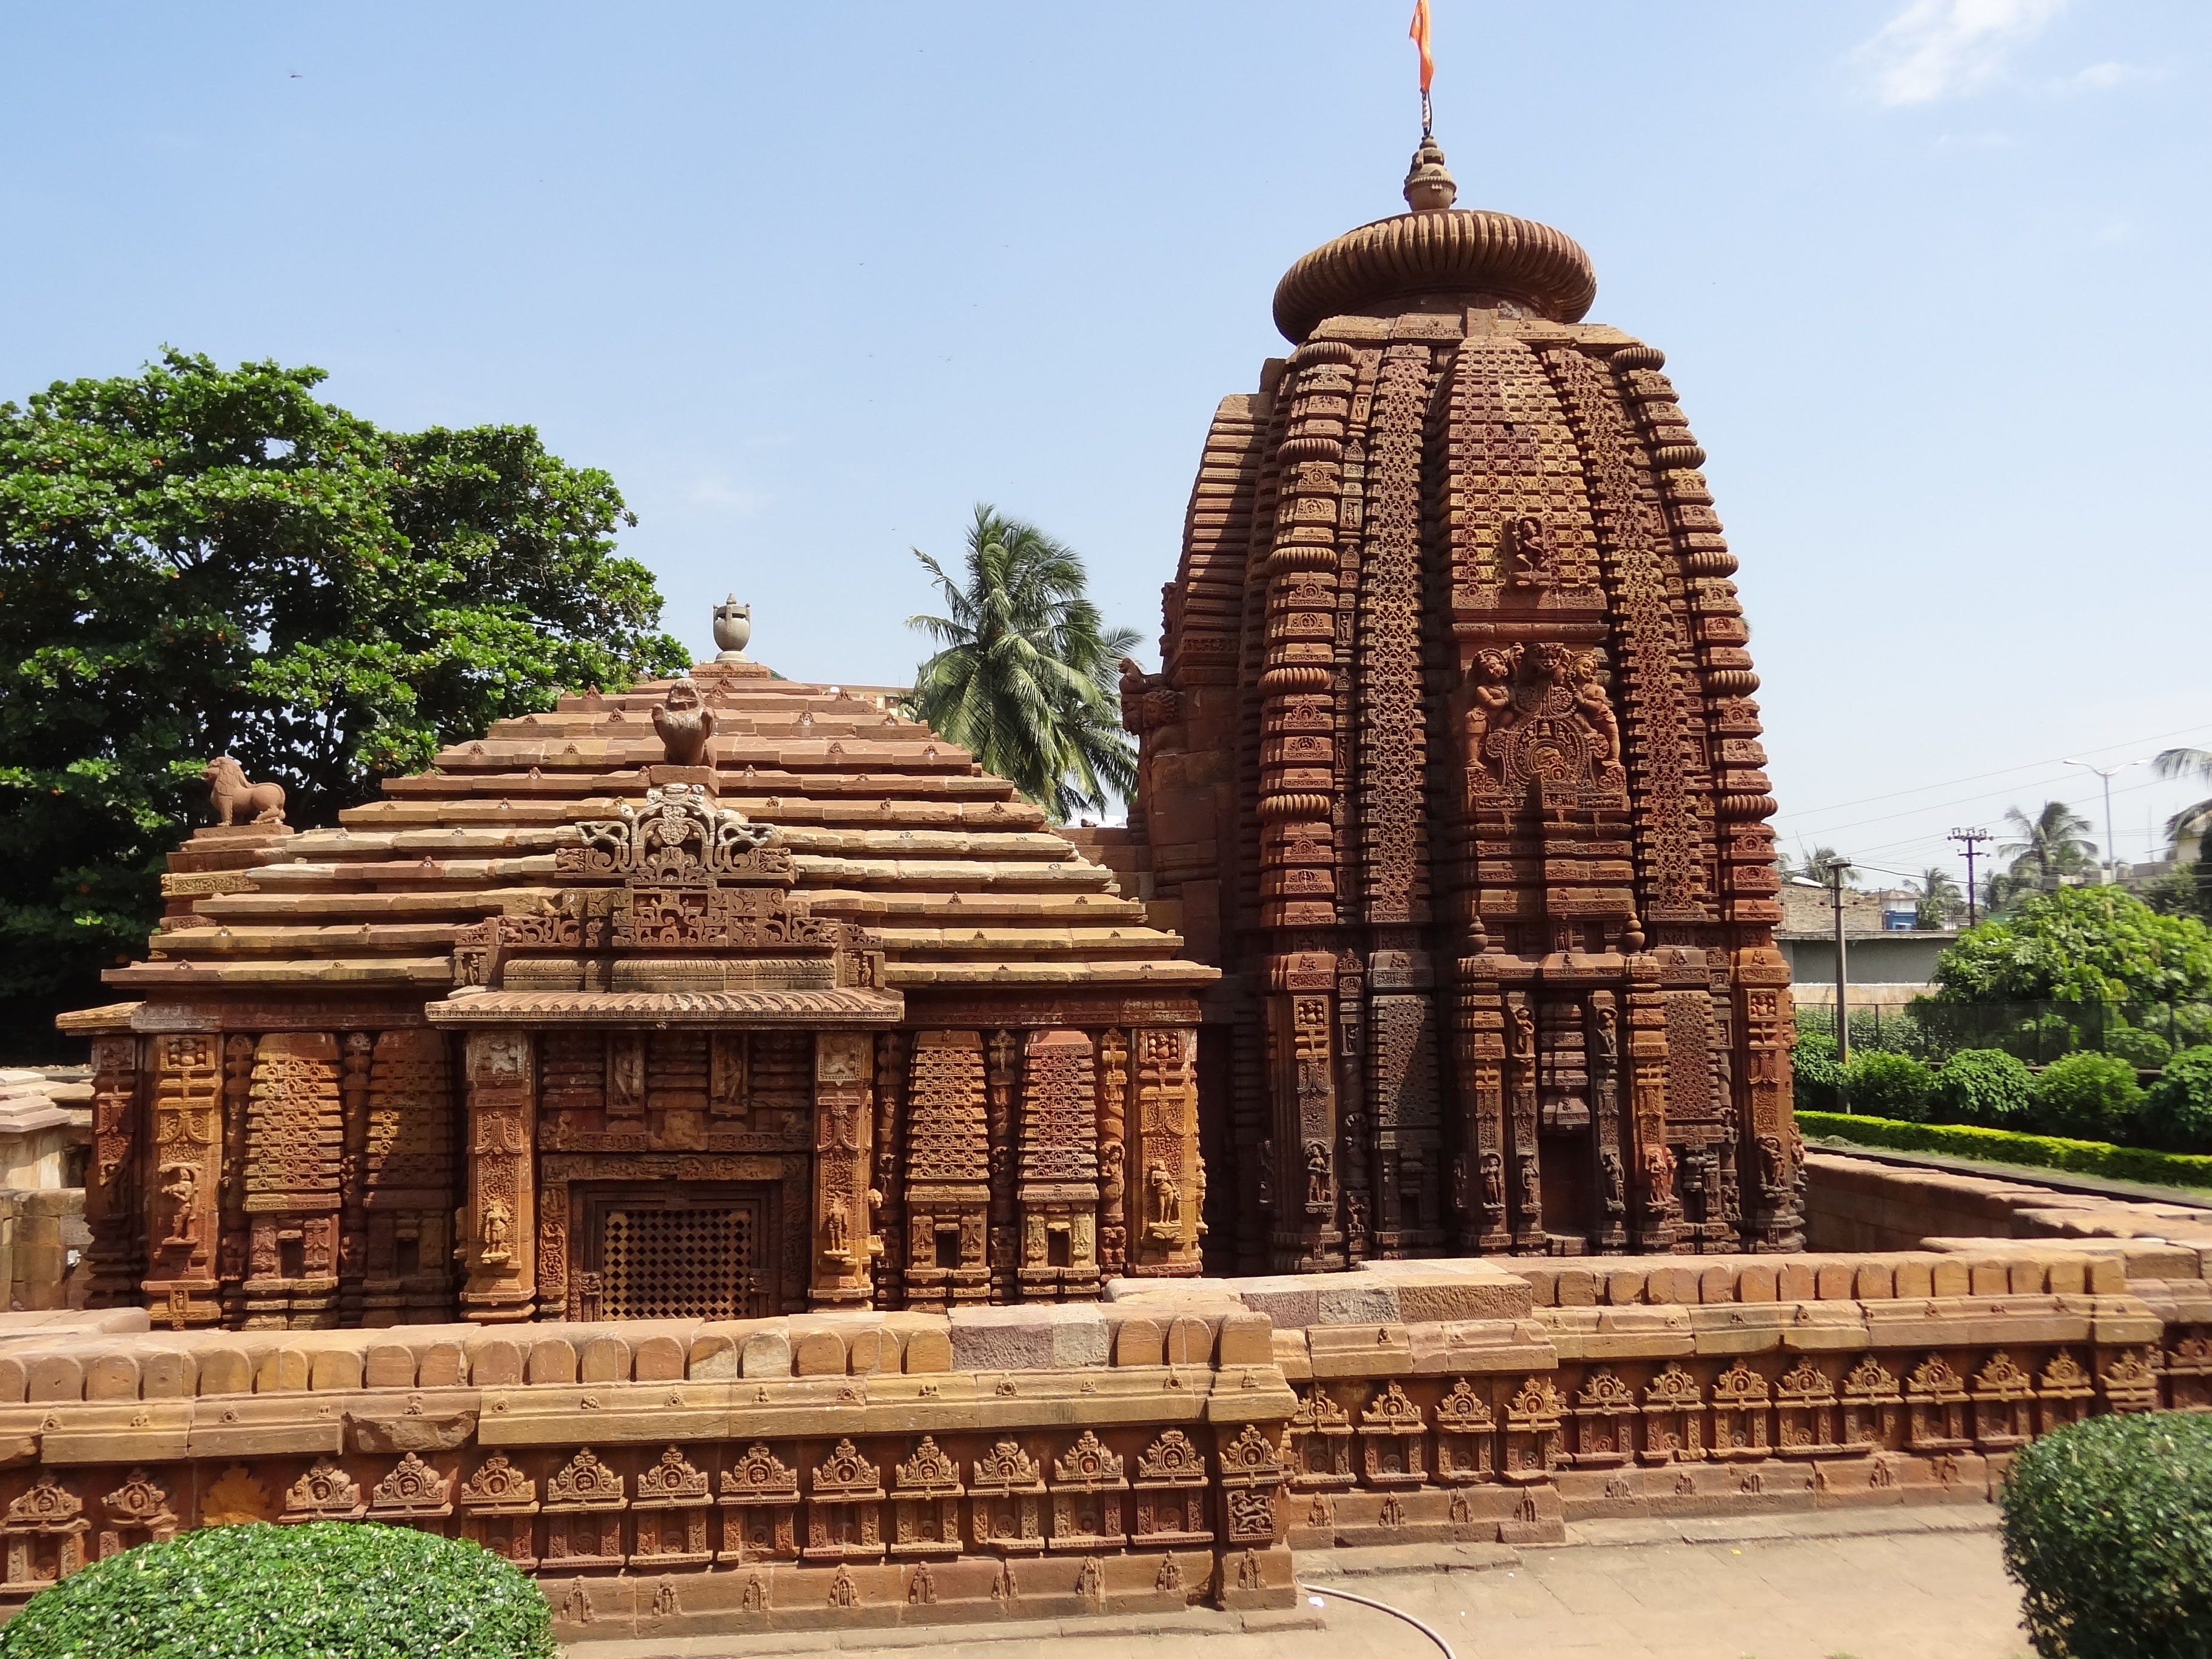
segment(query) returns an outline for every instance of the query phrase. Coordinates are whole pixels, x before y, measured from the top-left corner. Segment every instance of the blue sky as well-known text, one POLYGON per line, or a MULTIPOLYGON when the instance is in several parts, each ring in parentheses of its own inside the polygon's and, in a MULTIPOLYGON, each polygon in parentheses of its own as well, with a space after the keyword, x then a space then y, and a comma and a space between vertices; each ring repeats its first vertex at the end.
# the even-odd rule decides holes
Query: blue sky
MULTIPOLYGON (((755 653, 797 678, 901 680, 920 653, 902 619, 931 602, 909 546, 949 554, 975 500, 1032 518, 1085 553, 1109 614, 1153 633, 1206 417, 1278 350, 1267 301, 1284 267, 1328 236, 1391 210, 1417 129, 1405 0, 1103 5, 31 5, 0 8, 0 398, 68 376, 127 373, 164 344, 324 366, 331 398, 389 426, 524 421, 567 459, 611 469, 641 519, 624 545, 659 574, 673 629, 706 652, 709 604, 730 589, 755 605, 755 653)), ((1786 841, 1830 841, 1874 865, 1914 871, 1946 853, 1942 830, 2060 794, 2104 815, 2094 783, 2057 763, 2212 743, 2207 539, 2209 7, 2139 0, 1435 3, 1437 129, 1468 204, 1540 218, 1589 247, 1601 281, 1593 313, 1665 349, 1742 566, 1786 841)), ((2119 851, 2142 857, 2148 822, 2196 793, 2136 769, 2115 781, 2119 851)))

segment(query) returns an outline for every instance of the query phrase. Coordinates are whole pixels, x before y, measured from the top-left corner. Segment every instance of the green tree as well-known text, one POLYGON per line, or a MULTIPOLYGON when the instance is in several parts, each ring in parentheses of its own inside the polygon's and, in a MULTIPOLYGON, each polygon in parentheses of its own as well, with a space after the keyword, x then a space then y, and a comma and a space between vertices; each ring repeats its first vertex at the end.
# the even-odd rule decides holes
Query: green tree
POLYGON ((1139 641, 1133 629, 1106 629, 1097 606, 1085 595, 1085 572, 1079 556, 1027 523, 1002 517, 989 504, 978 504, 967 533, 963 578, 957 580, 932 556, 914 550, 940 589, 948 615, 910 617, 908 624, 934 639, 941 648, 919 667, 910 711, 1061 822, 1086 807, 1103 811, 1110 797, 1127 798, 1134 787, 1134 761, 1128 738, 1120 728, 1116 675, 1119 663, 1139 641))
POLYGON ((2057 886, 2060 876, 2093 872, 2097 847, 2085 837, 2091 825, 2066 802, 2051 800, 2032 818, 2017 806, 2008 808, 2005 817, 2015 836, 1999 844, 1998 854, 2008 859, 2008 896, 2027 890, 2048 891, 2057 886))
POLYGON ((495 718, 550 708, 559 689, 616 685, 681 665, 687 653, 656 627, 661 602, 645 568, 613 555, 612 532, 631 518, 606 473, 564 465, 525 426, 388 433, 313 396, 324 371, 261 362, 224 371, 206 357, 171 351, 135 376, 58 383, 22 404, 0 404, 0 988, 20 1031, 52 1007, 97 996, 97 970, 140 947, 156 913, 161 859, 205 811, 203 765, 224 752, 288 790, 288 820, 313 825, 372 794, 380 777, 421 769, 440 744, 479 733, 495 718))
POLYGON ((1923 872, 1921 896, 1916 906, 1915 927, 1922 931, 1944 928, 1949 917, 1966 905, 1962 893, 1950 874, 1940 866, 1931 866, 1923 872))
POLYGON ((1831 866, 1839 860, 1848 865, 1843 873, 1843 885, 1846 890, 1856 890, 1861 884, 1861 873, 1839 850, 1827 845, 1818 845, 1807 854, 1793 872, 1785 867, 1785 878, 1790 874, 1826 885, 1831 883, 1831 866))
POLYGON ((2161 915, 2118 886, 2063 887, 2026 899, 2013 915, 1983 922, 1941 953, 1935 972, 1939 1003, 2070 1002, 2146 1002, 2203 999, 2212 993, 2212 932, 2195 918, 2161 915))

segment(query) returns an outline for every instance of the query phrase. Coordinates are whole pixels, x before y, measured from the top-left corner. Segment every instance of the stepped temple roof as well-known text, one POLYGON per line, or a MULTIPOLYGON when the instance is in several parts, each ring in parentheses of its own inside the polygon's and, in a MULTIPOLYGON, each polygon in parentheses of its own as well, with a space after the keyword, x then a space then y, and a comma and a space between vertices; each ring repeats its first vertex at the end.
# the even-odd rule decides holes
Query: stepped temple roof
MULTIPOLYGON (((108 973, 109 983, 134 993, 442 992, 455 987, 455 937, 488 918, 546 915, 562 901, 561 854, 581 845, 584 825, 641 806, 656 783, 702 790, 718 811, 733 811, 789 855, 792 909, 849 925, 866 952, 881 952, 879 982, 864 991, 887 1019, 909 991, 986 987, 1143 990, 1205 985, 1215 971, 1177 957, 1181 939, 1146 925, 1144 906, 1051 829, 1040 811, 926 726, 843 691, 705 663, 688 678, 715 719, 702 767, 670 768, 654 718, 677 682, 655 680, 623 693, 563 696, 554 711, 499 721, 483 739, 447 747, 424 775, 389 780, 380 799, 343 812, 338 827, 284 834, 254 829, 202 831, 164 882, 172 906, 144 960, 108 973), (244 866, 194 870, 193 862, 244 866)), ((787 1012, 810 1024, 863 1012, 855 988, 792 987, 780 989, 787 1012)), ((473 1024, 498 1007, 578 1014, 580 987, 506 990, 465 1018, 473 1024)), ((657 987, 635 995, 721 995, 724 988, 657 987)))

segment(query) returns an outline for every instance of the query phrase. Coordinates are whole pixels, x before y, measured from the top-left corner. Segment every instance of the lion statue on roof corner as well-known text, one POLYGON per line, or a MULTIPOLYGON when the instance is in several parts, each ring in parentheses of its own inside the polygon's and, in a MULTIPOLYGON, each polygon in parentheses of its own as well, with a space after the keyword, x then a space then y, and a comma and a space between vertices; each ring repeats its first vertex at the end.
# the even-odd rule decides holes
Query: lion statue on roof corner
POLYGON ((241 805, 251 815, 246 822, 255 824, 283 824, 286 793, 281 786, 272 782, 251 783, 240 763, 227 754, 208 761, 204 772, 219 827, 232 827, 241 805))

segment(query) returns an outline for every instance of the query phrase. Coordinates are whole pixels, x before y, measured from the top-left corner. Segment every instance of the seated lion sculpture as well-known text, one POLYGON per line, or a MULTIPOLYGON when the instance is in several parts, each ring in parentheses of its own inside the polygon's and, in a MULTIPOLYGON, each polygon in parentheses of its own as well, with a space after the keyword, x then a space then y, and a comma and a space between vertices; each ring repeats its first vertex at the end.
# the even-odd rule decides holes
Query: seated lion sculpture
POLYGON ((231 827, 241 805, 252 815, 246 821, 257 824, 283 824, 284 819, 285 791, 274 782, 252 783, 246 777, 240 763, 226 755, 208 761, 204 774, 219 826, 231 827))

